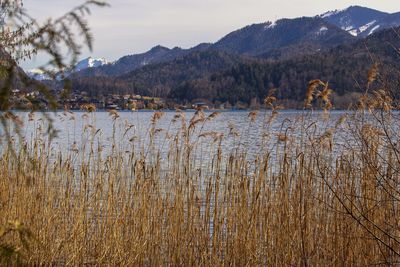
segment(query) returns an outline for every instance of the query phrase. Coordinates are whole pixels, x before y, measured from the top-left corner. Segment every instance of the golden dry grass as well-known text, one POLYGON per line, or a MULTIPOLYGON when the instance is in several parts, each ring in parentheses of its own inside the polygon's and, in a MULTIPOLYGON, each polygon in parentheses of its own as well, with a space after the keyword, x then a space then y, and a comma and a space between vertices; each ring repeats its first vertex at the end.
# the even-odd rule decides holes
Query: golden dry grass
MULTIPOLYGON (((229 134, 202 131, 204 124, 216 117, 217 113, 206 116, 200 109, 188 123, 183 113, 178 112, 171 123, 180 124, 181 130, 166 140, 167 156, 162 156, 152 142, 140 151, 127 153, 120 140, 115 139, 111 150, 107 152, 97 150, 96 142, 88 142, 86 150, 53 151, 40 132, 30 144, 8 147, 4 144, 0 164, 0 240, 2 265, 111 266, 347 266, 395 265, 400 263, 399 201, 400 197, 400 174, 398 118, 381 100, 387 102, 387 94, 379 93, 378 103, 371 107, 369 113, 355 111, 343 116, 331 127, 322 132, 314 131, 323 118, 312 123, 308 112, 296 121, 285 125, 277 135, 272 135, 270 129, 271 122, 277 115, 277 110, 266 114, 263 135, 264 145, 255 159, 250 159, 245 148, 239 147, 223 154, 221 142, 225 138, 242 138, 233 125, 229 125, 229 134), (211 161, 200 169, 195 160, 200 141, 212 144, 211 161), (347 143, 336 143, 337 135, 345 135, 347 143), (56 158, 50 159, 50 153, 57 154, 56 158)), ((150 120, 149 139, 167 129, 157 129, 157 123, 164 115, 157 111, 150 120)), ((249 113, 249 127, 253 127, 258 113, 249 113)), ((87 126, 94 141, 97 133, 94 123, 87 126)), ((140 146, 127 133, 125 142, 140 146)), ((120 116, 114 111, 109 121, 118 122, 120 116)), ((329 94, 327 84, 321 92, 323 98, 329 94)), ((316 89, 310 88, 310 100, 316 89)), ((272 107, 271 95, 267 102, 272 107)))

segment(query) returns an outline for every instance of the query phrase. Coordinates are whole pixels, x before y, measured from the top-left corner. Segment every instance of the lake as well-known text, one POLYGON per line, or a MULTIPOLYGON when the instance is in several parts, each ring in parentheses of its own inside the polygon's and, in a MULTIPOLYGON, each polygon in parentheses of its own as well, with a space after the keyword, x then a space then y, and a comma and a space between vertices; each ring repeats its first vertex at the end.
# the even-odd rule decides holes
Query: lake
MULTIPOLYGON (((57 131, 57 135, 51 142, 51 152, 53 157, 59 152, 68 153, 72 151, 84 152, 90 149, 107 154, 111 153, 113 149, 120 151, 151 154, 156 152, 165 157, 173 144, 174 137, 182 131, 182 123, 189 127, 195 111, 181 112, 178 119, 177 113, 171 111, 163 112, 161 117, 155 124, 150 123, 155 111, 119 112, 113 116, 108 111, 90 113, 80 112, 67 112, 45 113, 53 122, 53 126, 57 131)), ((312 112, 293 110, 280 111, 277 115, 272 117, 271 111, 266 110, 253 114, 253 118, 249 118, 250 111, 224 111, 209 117, 214 112, 204 112, 205 120, 197 123, 190 132, 190 141, 196 144, 194 151, 200 161, 211 159, 220 143, 224 156, 237 150, 245 151, 250 159, 267 151, 275 153, 276 147, 288 142, 299 143, 306 138, 322 136, 331 129, 336 127, 337 122, 346 115, 346 111, 330 111, 329 116, 321 111, 312 112)), ((22 134, 28 144, 38 136, 43 142, 48 143, 48 136, 46 130, 49 124, 42 113, 35 113, 33 116, 26 112, 15 112, 23 121, 22 134)), ((333 139, 335 144, 345 144, 349 139, 343 131, 336 131, 333 139)))

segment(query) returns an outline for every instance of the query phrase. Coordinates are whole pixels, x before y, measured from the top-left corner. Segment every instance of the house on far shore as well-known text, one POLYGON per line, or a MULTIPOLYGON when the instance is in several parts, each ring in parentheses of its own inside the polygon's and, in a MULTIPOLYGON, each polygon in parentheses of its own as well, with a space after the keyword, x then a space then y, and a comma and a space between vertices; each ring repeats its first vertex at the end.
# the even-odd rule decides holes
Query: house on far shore
POLYGON ((106 109, 113 110, 120 110, 120 107, 118 105, 114 104, 109 104, 111 105, 107 105, 106 108, 106 109))
POLYGON ((205 109, 209 109, 209 107, 207 103, 203 102, 196 102, 192 104, 192 108, 194 109, 198 109, 200 108, 205 109))

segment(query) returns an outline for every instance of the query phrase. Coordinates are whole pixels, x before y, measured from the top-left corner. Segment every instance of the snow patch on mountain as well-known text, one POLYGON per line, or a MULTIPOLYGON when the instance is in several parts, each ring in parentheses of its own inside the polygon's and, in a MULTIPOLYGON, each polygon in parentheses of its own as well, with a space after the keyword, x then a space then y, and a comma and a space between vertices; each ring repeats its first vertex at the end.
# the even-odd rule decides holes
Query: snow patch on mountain
POLYGON ((320 32, 324 32, 328 30, 329 29, 325 26, 324 26, 320 28, 319 31, 320 32))
POLYGON ((149 64, 149 61, 145 59, 140 63, 141 66, 145 66, 149 64))
POLYGON ((359 28, 359 32, 361 33, 367 30, 368 29, 378 21, 374 20, 364 25, 359 28))
POLYGON ((316 34, 317 36, 325 34, 328 30, 329 29, 325 26, 322 26, 317 32, 316 34))
POLYGON ((377 25, 373 27, 368 34, 369 35, 373 34, 379 27, 380 29, 380 25, 377 25))
POLYGON ((265 30, 270 29, 272 29, 276 27, 277 23, 276 21, 272 22, 268 22, 264 28, 265 30))
POLYGON ((348 30, 348 32, 352 35, 356 37, 358 36, 358 29, 351 29, 353 30, 348 30))
POLYGON ((368 30, 369 30, 368 36, 369 35, 371 34, 381 26, 379 25, 375 25, 377 22, 377 20, 374 20, 362 26, 357 28, 353 26, 350 26, 342 27, 342 29, 348 32, 352 35, 357 37, 358 36, 364 32, 368 30), (373 26, 374 26, 372 29, 370 28, 373 26))

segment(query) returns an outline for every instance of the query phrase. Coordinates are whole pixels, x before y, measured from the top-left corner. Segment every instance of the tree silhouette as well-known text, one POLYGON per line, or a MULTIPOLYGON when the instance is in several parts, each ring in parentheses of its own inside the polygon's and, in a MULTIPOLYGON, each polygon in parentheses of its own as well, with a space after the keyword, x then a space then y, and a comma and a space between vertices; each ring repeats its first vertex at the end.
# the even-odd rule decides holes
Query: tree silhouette
MULTIPOLYGON (((54 93, 41 83, 34 81, 26 76, 24 72, 18 67, 19 62, 30 59, 34 54, 43 53, 49 56, 50 60, 40 68, 48 76, 54 78, 65 70, 75 65, 83 47, 85 46, 92 50, 93 44, 93 38, 88 25, 87 17, 90 13, 90 8, 94 6, 107 6, 106 2, 94 0, 87 0, 78 6, 58 18, 50 18, 43 23, 39 23, 38 20, 30 15, 28 10, 24 8, 22 0, 0 0, 0 108, 3 112, 0 115, 0 121, 8 141, 10 137, 7 126, 10 122, 19 125, 19 119, 11 110, 10 97, 13 89, 25 88, 39 92, 43 99, 47 102, 49 107, 53 109, 57 108, 57 102, 54 93)), ((28 98, 30 108, 35 111, 40 107, 38 102, 28 98)), ((66 86, 61 93, 61 95, 70 90, 66 85, 70 84, 65 82, 66 86)), ((48 132, 54 131, 50 126, 48 132)), ((51 119, 45 114, 46 118, 51 119)))

